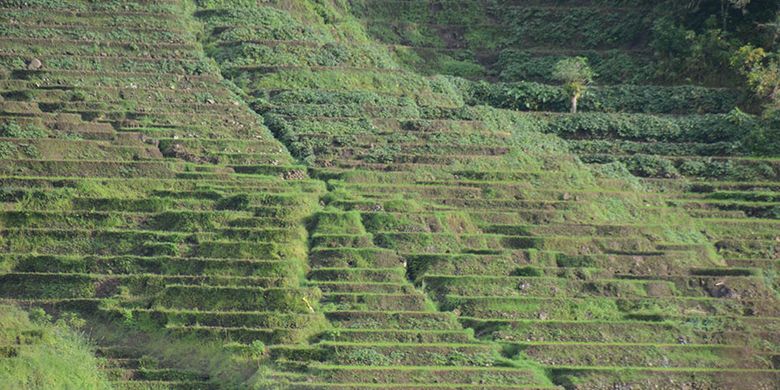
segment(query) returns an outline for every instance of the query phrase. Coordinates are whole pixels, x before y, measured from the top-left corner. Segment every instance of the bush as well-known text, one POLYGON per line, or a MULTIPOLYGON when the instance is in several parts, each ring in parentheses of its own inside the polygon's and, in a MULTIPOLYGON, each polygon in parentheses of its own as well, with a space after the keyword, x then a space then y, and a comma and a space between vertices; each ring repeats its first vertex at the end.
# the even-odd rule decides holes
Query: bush
POLYGON ((759 126, 754 127, 745 137, 743 141, 745 150, 754 155, 763 156, 776 156, 780 155, 780 110, 774 110, 767 113, 759 126))
POLYGON ((24 390, 43 389, 110 389, 108 381, 99 367, 101 362, 96 359, 93 352, 82 335, 71 328, 70 324, 83 325, 83 321, 71 315, 68 320, 58 321, 56 325, 50 322, 50 317, 41 309, 36 309, 29 315, 15 306, 3 305, 0 308, 0 344, 9 346, 21 341, 27 346, 18 349, 14 357, 0 359, 0 380, 4 388, 24 390), (38 337, 23 336, 23 330, 26 335, 39 335, 38 337), (31 337, 28 340, 20 340, 25 337, 31 337))
POLYGON ((714 27, 714 23, 710 21, 707 29, 700 33, 690 30, 668 18, 661 18, 655 21, 652 31, 653 37, 649 45, 653 50, 657 65, 656 73, 658 78, 670 82, 686 82, 709 83, 716 85, 730 85, 736 81, 736 72, 730 71, 729 62, 730 56, 737 44, 734 40, 729 38, 722 30, 714 27))
POLYGON ((647 142, 662 142, 719 143, 730 143, 733 148, 740 149, 740 141, 747 139, 745 135, 759 132, 763 127, 759 119, 753 116, 744 114, 736 117, 734 113, 671 117, 637 114, 582 113, 577 115, 546 115, 543 130, 566 138, 587 139, 601 139, 605 138, 647 142))
POLYGON ((11 138, 42 138, 47 137, 48 133, 45 129, 29 124, 25 125, 21 125, 15 122, 5 122, 0 124, 0 137, 11 138))
POLYGON ((623 162, 633 174, 643 177, 666 178, 677 178, 681 176, 672 162, 664 158, 650 155, 636 155, 628 158, 623 162))

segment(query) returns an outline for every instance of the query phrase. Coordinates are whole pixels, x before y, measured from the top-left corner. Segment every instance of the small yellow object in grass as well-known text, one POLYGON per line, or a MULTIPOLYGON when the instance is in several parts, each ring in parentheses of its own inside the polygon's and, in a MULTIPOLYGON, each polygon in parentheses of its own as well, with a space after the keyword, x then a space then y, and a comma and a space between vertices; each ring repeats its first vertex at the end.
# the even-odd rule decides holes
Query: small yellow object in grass
POLYGON ((302 299, 307 306, 311 313, 314 313, 315 311, 311 304, 309 302, 307 298, 307 297, 304 296, 302 299))

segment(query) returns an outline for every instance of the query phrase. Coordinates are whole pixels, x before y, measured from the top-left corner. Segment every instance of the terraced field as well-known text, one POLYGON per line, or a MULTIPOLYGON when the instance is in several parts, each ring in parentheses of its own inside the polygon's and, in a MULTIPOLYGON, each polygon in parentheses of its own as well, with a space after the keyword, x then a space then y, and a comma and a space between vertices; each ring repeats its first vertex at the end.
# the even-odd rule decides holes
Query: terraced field
MULTIPOLYGON (((109 323, 125 321, 166 330, 166 334, 233 341, 240 348, 258 339, 266 343, 302 342, 326 320, 307 303, 317 304, 319 292, 300 283, 306 269, 307 233, 301 221, 314 210, 325 185, 311 179, 246 106, 203 55, 190 28, 190 10, 177 2, 83 2, 5 4, 1 16, 4 29, 0 44, 6 76, 2 81, 1 126, 2 186, 2 269, 0 295, 5 301, 44 307, 53 311, 77 311, 109 323)), ((155 340, 131 339, 111 330, 95 329, 100 355, 108 358, 107 371, 118 387, 139 388, 146 384, 184 388, 214 387, 203 374, 157 364, 146 351, 155 340)))
MULTIPOLYGON (((585 54, 594 62, 627 61, 629 69, 643 67, 651 10, 646 1, 484 2, 360 0, 348 3, 296 1, 245 2, 152 0, 104 1, 0 1, 0 300, 27 308, 42 307, 57 317, 73 311, 86 319, 105 373, 117 388, 318 388, 463 389, 624 388, 773 389, 780 385, 780 306, 777 293, 780 228, 780 160, 748 154, 742 135, 760 123, 752 116, 730 110, 742 99, 732 88, 617 84, 652 80, 611 74, 583 100, 583 113, 567 115, 567 99, 560 87, 538 83, 543 94, 523 83, 495 84, 461 79, 550 81, 541 71, 564 55, 585 54), (563 15, 576 21, 609 20, 614 25, 583 24, 580 32, 541 33, 563 15)), ((15 360, 14 346, 0 346, 6 361, 15 360)))

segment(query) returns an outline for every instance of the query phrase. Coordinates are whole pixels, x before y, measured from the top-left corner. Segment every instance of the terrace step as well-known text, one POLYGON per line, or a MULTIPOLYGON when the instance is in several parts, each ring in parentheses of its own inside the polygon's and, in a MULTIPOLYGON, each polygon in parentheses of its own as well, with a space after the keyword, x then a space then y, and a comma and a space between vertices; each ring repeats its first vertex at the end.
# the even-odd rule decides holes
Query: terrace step
POLYGON ((423 386, 429 385, 434 386, 439 385, 443 386, 482 385, 488 388, 492 385, 503 385, 526 386, 538 383, 538 379, 532 371, 513 368, 489 367, 416 366, 395 366, 373 367, 326 365, 313 365, 308 370, 316 373, 316 378, 333 383, 364 383, 365 385, 380 384, 394 388, 398 386, 410 386, 414 385, 423 386))
POLYGON ((2 36, 0 40, 0 51, 9 52, 26 52, 31 47, 45 47, 48 54, 65 55, 105 55, 111 57, 135 56, 141 54, 160 58, 183 59, 195 59, 199 56, 192 50, 196 47, 190 44, 173 44, 161 42, 154 47, 149 43, 131 43, 114 40, 66 39, 2 36))
POLYGON ((116 389, 121 390, 140 390, 157 389, 180 390, 215 390, 219 388, 219 386, 213 383, 200 381, 162 381, 152 380, 148 381, 144 380, 130 380, 128 381, 111 381, 111 385, 116 389))
POLYGON ((414 287, 407 283, 368 282, 362 281, 357 282, 327 281, 317 281, 313 283, 327 295, 331 294, 350 293, 363 293, 363 292, 375 294, 411 294, 415 292, 414 287))
POLYGON ((136 160, 159 160, 163 157, 155 146, 139 144, 132 146, 116 146, 103 141, 71 140, 36 138, 0 138, 0 143, 7 146, 8 151, 4 153, 4 158, 21 160, 26 159, 65 160, 93 160, 100 158, 131 161, 136 160))
POLYGON ((299 264, 285 260, 235 259, 231 258, 217 259, 186 257, 159 256, 155 257, 137 256, 103 256, 89 255, 85 256, 61 255, 31 255, 24 253, 15 254, 7 253, 0 257, 14 264, 16 272, 47 272, 108 274, 118 275, 129 274, 190 275, 222 275, 280 277, 295 274, 300 267, 299 264))
POLYGON ((673 283, 661 280, 650 280, 646 281, 613 279, 599 279, 587 281, 579 281, 557 278, 534 277, 454 276, 426 275, 419 279, 429 292, 437 296, 449 294, 467 296, 493 296, 562 297, 566 296, 577 297, 602 296, 629 297, 665 297, 682 295, 673 283))
POLYGON ((178 169, 175 164, 168 162, 107 161, 69 160, 3 160, 4 164, 0 165, 0 175, 33 176, 68 177, 152 177, 172 178, 178 169))
POLYGON ((208 380, 208 377, 196 372, 183 371, 170 369, 128 368, 110 368, 102 371, 113 381, 190 381, 195 382, 208 380))
POLYGON ((745 202, 718 200, 670 200, 669 205, 680 206, 688 210, 703 211, 722 211, 741 212, 745 216, 759 218, 776 219, 780 219, 776 211, 780 206, 780 202, 745 202))
POLYGON ((320 267, 309 272, 308 278, 321 284, 325 281, 360 282, 376 282, 399 283, 406 281, 406 276, 405 271, 402 267, 390 268, 330 268, 320 267))
POLYGON ((700 157, 721 157, 735 154, 733 143, 725 142, 654 142, 621 140, 611 139, 607 141, 601 137, 589 135, 596 139, 569 139, 569 144, 574 152, 580 155, 633 155, 637 154, 671 156, 679 157, 692 155, 700 157))
MULTIPOLYGON (((596 277, 614 277, 614 275, 664 275, 685 274, 690 268, 691 261, 694 257, 690 251, 668 251, 652 253, 617 254, 600 254, 596 253, 578 254, 564 254, 559 251, 513 250, 490 253, 405 253, 404 258, 408 261, 410 272, 415 279, 425 274, 454 275, 474 275, 517 276, 530 273, 548 276, 557 276, 564 277, 572 271, 582 268, 596 277)), ((697 264, 702 264, 700 259, 697 264)))
MULTIPOLYGON (((476 234, 468 234, 400 232, 375 232, 374 241, 379 245, 386 248, 412 252, 422 252, 443 253, 448 251, 487 250, 505 249, 512 250, 534 249, 563 251, 569 254, 592 253, 623 254, 628 253, 646 253, 677 249, 665 244, 651 241, 646 236, 624 236, 618 237, 555 235, 546 236, 528 235, 476 234)), ((679 249, 690 250, 697 250, 693 247, 679 249)))
MULTIPOLYGON (((188 75, 191 69, 198 67, 197 59, 166 58, 162 59, 130 55, 119 57, 95 56, 83 55, 79 56, 51 54, 39 55, 41 62, 46 64, 46 70, 76 70, 95 71, 101 70, 110 71, 149 72, 158 72, 162 74, 171 74, 188 75)), ((4 53, 0 53, 0 64, 4 65, 11 71, 25 71, 27 67, 22 65, 26 55, 16 55, 4 53)))
POLYGON ((105 364, 104 368, 109 369, 123 368, 124 369, 136 369, 140 367, 142 363, 141 359, 135 358, 113 358, 105 359, 105 364))
POLYGON ((196 285, 167 285, 157 300, 160 306, 173 309, 193 309, 210 311, 221 310, 278 310, 283 312, 306 313, 311 310, 304 299, 308 296, 312 297, 316 295, 311 289, 299 288, 265 288, 220 286, 196 285))
POLYGON ((749 259, 727 258, 725 260, 729 267, 747 267, 756 268, 768 271, 780 270, 780 259, 749 259))
POLYGON ((259 277, 231 276, 197 275, 168 275, 138 274, 126 275, 69 273, 33 272, 7 272, 0 275, 0 281, 7 283, 16 283, 17 291, 8 291, 0 290, 4 293, 20 294, 17 296, 34 298, 39 295, 44 298, 48 294, 56 294, 48 296, 53 298, 74 297, 106 297, 117 293, 118 286, 123 286, 132 291, 137 291, 140 287, 129 287, 139 284, 143 286, 143 290, 152 293, 160 291, 160 285, 177 284, 184 286, 203 286, 268 289, 290 287, 296 284, 290 279, 263 276, 259 277))
POLYGON ((716 368, 735 368, 772 369, 772 356, 757 353, 748 347, 741 346, 679 345, 594 344, 555 343, 519 343, 515 344, 527 355, 547 366, 554 366, 558 365, 584 367, 590 366, 641 367, 716 368))
POLYGON ((337 328, 334 333, 328 336, 328 341, 343 342, 374 343, 464 343, 473 342, 473 336, 469 332, 462 330, 420 330, 414 329, 408 330, 386 329, 343 329, 337 328))
POLYGON ((742 300, 722 298, 681 298, 677 297, 651 298, 616 298, 606 297, 570 298, 514 297, 446 296, 442 304, 445 309, 457 309, 463 316, 490 319, 494 318, 505 319, 596 320, 620 320, 628 317, 649 314, 658 316, 711 315, 726 316, 736 314, 761 317, 778 317, 780 310, 769 300, 742 300), (663 315, 659 312, 648 313, 643 310, 646 305, 663 306, 663 315))
POLYGON ((239 328, 292 329, 304 329, 308 326, 315 325, 323 319, 319 314, 309 313, 288 313, 273 311, 240 311, 222 310, 216 311, 194 310, 171 310, 154 308, 156 309, 132 309, 133 316, 139 318, 145 316, 156 322, 180 326, 191 326, 239 328))
POLYGON ((374 365, 402 365, 415 366, 424 365, 467 366, 479 366, 492 365, 495 351, 492 346, 473 343, 461 344, 453 343, 449 344, 397 343, 351 343, 323 342, 317 345, 323 350, 328 361, 338 362, 339 364, 363 366, 374 365), (365 356, 374 356, 369 361, 365 356))
MULTIPOLYGON (((324 192, 324 186, 322 182, 311 180, 302 180, 293 182, 281 180, 273 177, 253 176, 229 176, 220 178, 203 178, 199 181, 171 178, 104 178, 100 181, 110 184, 118 182, 136 184, 147 184, 155 188, 160 188, 161 194, 174 193, 180 190, 186 193, 190 191, 204 190, 223 191, 227 192, 236 191, 246 192, 255 190, 273 192, 282 189, 300 188, 310 192, 324 192)), ((0 182, 3 186, 34 189, 46 189, 68 187, 76 187, 85 179, 38 176, 25 176, 1 175, 0 182)))
POLYGON ((664 322, 642 321, 624 321, 620 320, 610 321, 586 320, 577 321, 557 320, 512 320, 465 318, 460 321, 467 327, 473 328, 478 337, 482 338, 486 337, 504 342, 549 342, 574 343, 626 343, 649 344, 698 344, 719 345, 724 344, 747 345, 754 334, 760 336, 773 325, 766 327, 759 324, 751 325, 742 319, 730 318, 726 324, 717 330, 696 329, 696 318, 681 318, 664 322))
POLYGON ((366 293, 324 293, 322 298, 321 303, 326 305, 331 304, 335 305, 341 310, 367 310, 390 311, 411 311, 423 309, 426 304, 425 297, 416 292, 410 293, 399 293, 395 294, 387 293, 385 294, 364 292, 366 293))
POLYGON ((0 236, 6 239, 3 243, 5 251, 15 253, 30 251, 34 245, 40 254, 61 255, 144 256, 186 256, 206 258, 275 259, 301 257, 302 249, 293 245, 282 245, 276 242, 231 240, 219 237, 211 233, 198 234, 182 233, 170 233, 158 231, 130 230, 80 230, 40 229, 31 231, 18 229, 1 229, 0 236))
MULTIPOLYGON (((189 76, 185 79, 178 75, 168 75, 151 72, 101 72, 56 70, 40 71, 30 71, 18 72, 14 77, 22 82, 37 83, 39 89, 53 89, 72 88, 72 80, 77 79, 85 86, 97 85, 101 87, 118 88, 125 88, 129 85, 142 89, 153 88, 158 88, 162 85, 172 86, 180 92, 185 92, 190 89, 208 90, 213 89, 213 83, 219 82, 214 75, 189 76)), ((165 45, 164 41, 159 43, 159 45, 165 45)))
POLYGON ((455 366, 478 366, 493 365, 495 351, 492 346, 478 343, 468 343, 464 344, 454 343, 431 344, 411 343, 368 343, 334 342, 328 341, 319 343, 313 346, 291 346, 279 345, 271 348, 271 356, 277 359, 282 357, 294 361, 303 361, 312 359, 353 366, 387 365, 420 366, 434 365, 455 366))
POLYGON ((533 384, 531 385, 488 385, 480 384, 476 385, 466 384, 452 384, 448 383, 436 384, 419 384, 417 383, 408 385, 402 384, 369 384, 360 382, 356 383, 338 383, 316 382, 289 385, 291 389, 324 389, 357 390, 367 388, 377 388, 399 390, 430 389, 450 389, 454 387, 458 389, 477 389, 492 390, 513 389, 538 390, 561 389, 556 386, 546 386, 533 384))
POLYGON ((461 327, 455 320, 451 313, 443 312, 421 311, 393 311, 383 310, 381 311, 341 310, 339 311, 325 311, 324 313, 327 319, 332 323, 342 329, 385 329, 406 330, 410 329, 429 330, 457 330, 461 327))
POLYGON ((166 325, 165 329, 173 335, 195 337, 201 340, 207 339, 218 340, 228 340, 235 342, 247 344, 251 344, 256 341, 272 344, 303 342, 309 332, 305 330, 282 328, 237 327, 217 326, 187 325, 166 325))
POLYGON ((700 369, 686 368, 682 369, 662 368, 624 367, 619 368, 611 367, 572 367, 551 368, 551 374, 555 382, 566 385, 572 383, 589 388, 608 388, 614 386, 638 386, 642 388, 664 388, 684 386, 698 386, 704 384, 713 388, 741 388, 745 386, 756 389, 773 389, 780 379, 780 373, 775 370, 721 369, 700 369))
MULTIPOLYGON (((513 295, 554 297, 559 296, 582 297, 586 296, 643 297, 723 297, 727 296, 751 299, 771 299, 774 295, 772 289, 767 287, 760 276, 753 276, 753 272, 749 270, 728 268, 691 269, 691 275, 614 275, 614 277, 605 277, 595 274, 585 280, 571 280, 558 277, 534 276, 499 276, 469 275, 465 276, 437 275, 424 275, 418 279, 433 293, 440 294, 509 296, 513 295)), ((518 273, 524 270, 519 268, 518 273)))

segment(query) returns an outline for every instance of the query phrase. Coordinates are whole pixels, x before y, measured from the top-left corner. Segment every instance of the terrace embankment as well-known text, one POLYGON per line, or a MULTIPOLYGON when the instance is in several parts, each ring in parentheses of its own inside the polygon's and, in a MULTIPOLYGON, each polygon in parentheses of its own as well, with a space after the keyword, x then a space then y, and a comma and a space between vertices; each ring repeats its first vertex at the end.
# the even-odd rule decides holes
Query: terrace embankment
MULTIPOLYGON (((325 316, 348 323, 335 322, 335 338, 359 343, 360 367, 409 365, 408 355, 425 355, 405 348, 410 336, 384 330, 382 338, 372 341, 360 327, 393 327, 400 322, 386 313, 419 307, 407 288, 396 283, 404 273, 441 310, 452 314, 479 339, 499 347, 504 358, 541 364, 551 381, 567 387, 598 388, 610 385, 731 387, 741 377, 760 388, 776 385, 771 330, 776 328, 775 260, 764 261, 770 268, 737 267, 697 214, 641 180, 641 169, 660 171, 652 159, 639 154, 593 164, 568 138, 587 141, 586 121, 603 133, 625 133, 637 138, 664 135, 670 139, 708 139, 717 147, 737 140, 740 133, 724 112, 739 101, 734 90, 696 86, 611 85, 607 79, 585 102, 586 114, 566 115, 567 101, 560 87, 532 83, 482 84, 454 78, 420 76, 418 67, 428 68, 425 74, 450 73, 423 61, 407 61, 396 42, 378 42, 375 38, 384 31, 431 39, 431 43, 406 43, 404 50, 452 52, 487 30, 475 22, 460 36, 452 25, 407 19, 464 15, 462 8, 478 8, 483 2, 369 1, 347 5, 279 2, 263 7, 204 5, 197 15, 205 24, 205 51, 218 61, 224 75, 242 89, 251 105, 298 160, 308 165, 310 176, 326 181, 329 190, 312 231, 311 280, 322 287, 325 316), (366 14, 386 12, 390 18, 366 20, 366 14), (393 354, 383 351, 384 337, 391 337, 393 354), (705 130, 715 126, 725 130, 714 135, 705 130)), ((584 20, 597 13, 625 31, 619 12, 646 12, 640 2, 619 9, 597 4, 551 6, 511 4, 512 14, 574 14, 584 20)), ((607 38, 568 49, 640 57, 643 36, 615 42, 607 38)), ((341 367, 356 363, 350 356, 329 357, 329 364, 341 367)), ((428 350, 430 337, 420 332, 414 348, 428 350)), ((556 41, 529 33, 521 36, 552 46, 556 41)), ((431 321, 426 327, 405 323, 407 331, 444 326, 431 321)), ((363 370, 337 379, 349 383, 362 376, 363 370)), ((770 161, 766 167, 744 169, 773 175, 770 161)), ((534 24, 514 20, 519 29, 533 29, 534 24)), ((457 387, 465 384, 447 380, 436 386, 457 387)), ((772 224, 767 220, 765 239, 772 240, 772 224)), ((578 54, 554 46, 550 52, 578 54)), ((523 41, 517 47, 535 46, 523 41)))
POLYGON ((644 30, 652 15, 643 1, 500 2, 382 1, 323 2, 278 0, 265 3, 212 1, 36 1, 0 2, 0 252, 0 298, 5 302, 83 316, 115 387, 192 389, 251 386, 263 388, 603 388, 607 387, 774 388, 778 385, 777 198, 780 168, 774 158, 752 156, 740 147, 745 126, 759 126, 755 117, 728 112, 741 98, 730 89, 687 85, 621 85, 617 73, 606 72, 578 115, 567 114, 567 99, 561 87, 517 80, 547 81, 546 64, 562 56, 585 54, 605 69, 646 63, 644 30), (540 32, 563 14, 580 21, 598 20, 604 32, 566 41, 540 32), (507 82, 490 84, 436 73, 507 82), (622 14, 645 16, 630 24, 622 14))

